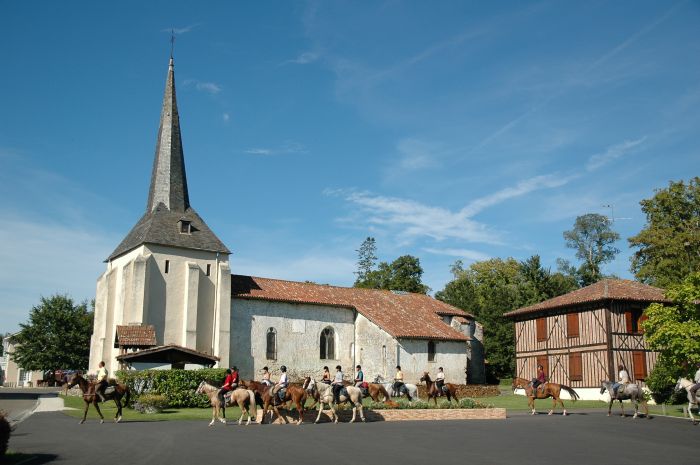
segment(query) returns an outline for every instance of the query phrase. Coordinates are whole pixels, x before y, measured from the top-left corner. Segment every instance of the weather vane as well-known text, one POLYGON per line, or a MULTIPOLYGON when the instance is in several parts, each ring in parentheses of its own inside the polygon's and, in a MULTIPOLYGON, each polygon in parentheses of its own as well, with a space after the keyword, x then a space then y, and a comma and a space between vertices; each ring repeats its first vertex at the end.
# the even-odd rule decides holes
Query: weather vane
POLYGON ((175 39, 174 29, 171 29, 171 36, 170 40, 171 44, 171 51, 170 58, 173 58, 174 45, 175 39))

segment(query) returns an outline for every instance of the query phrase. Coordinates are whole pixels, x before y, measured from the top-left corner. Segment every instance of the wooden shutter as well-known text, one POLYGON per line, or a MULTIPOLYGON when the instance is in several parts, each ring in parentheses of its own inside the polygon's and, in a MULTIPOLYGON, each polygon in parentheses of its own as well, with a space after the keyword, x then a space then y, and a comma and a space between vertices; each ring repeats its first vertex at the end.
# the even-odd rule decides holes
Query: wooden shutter
POLYGON ((647 375, 646 366, 646 356, 645 352, 641 351, 633 351, 633 364, 634 380, 642 380, 646 379, 647 375))
POLYGON ((627 333, 634 333, 633 315, 631 311, 626 311, 624 314, 625 318, 626 330, 627 333))
POLYGON ((571 381, 583 381, 582 370, 582 353, 570 353, 569 356, 569 377, 571 381))
POLYGON ((548 360, 548 356, 544 355, 542 356, 537 356, 537 363, 538 365, 542 365, 545 373, 546 374, 548 379, 549 379, 549 371, 548 360))
POLYGON ((576 312, 567 314, 567 337, 572 338, 579 337, 580 333, 579 332, 579 314, 576 312))
POLYGON ((537 342, 547 341, 547 322, 545 317, 536 319, 536 324, 537 342))

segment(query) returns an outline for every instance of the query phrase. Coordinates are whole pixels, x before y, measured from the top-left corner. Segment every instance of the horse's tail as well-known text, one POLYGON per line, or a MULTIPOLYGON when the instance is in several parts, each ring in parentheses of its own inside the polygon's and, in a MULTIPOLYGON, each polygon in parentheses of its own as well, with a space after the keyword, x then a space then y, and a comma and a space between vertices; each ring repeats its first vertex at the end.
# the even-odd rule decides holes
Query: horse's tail
POLYGON ((561 389, 566 391, 570 396, 572 401, 577 401, 580 397, 576 392, 575 390, 568 386, 561 384, 561 389))
POLYGON ((391 398, 389 394, 383 385, 380 384, 379 387, 379 391, 384 397, 384 401, 385 403, 391 399, 391 398))
POLYGON ((249 402, 249 416, 253 416, 257 418, 256 401, 255 392, 249 389, 248 388, 249 402))

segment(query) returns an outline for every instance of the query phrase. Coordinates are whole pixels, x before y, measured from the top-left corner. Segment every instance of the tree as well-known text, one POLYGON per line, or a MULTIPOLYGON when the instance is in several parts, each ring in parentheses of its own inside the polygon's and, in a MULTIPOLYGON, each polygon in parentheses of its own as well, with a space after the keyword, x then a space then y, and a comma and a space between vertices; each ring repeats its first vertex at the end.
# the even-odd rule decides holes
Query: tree
POLYGON ((488 376, 492 379, 512 375, 515 368, 514 326, 512 321, 502 316, 506 312, 572 291, 578 287, 576 280, 559 272, 552 273, 549 269, 543 267, 539 256, 535 255, 521 262, 512 258, 502 259, 498 258, 474 263, 465 270, 461 261, 457 261, 451 268, 454 278, 443 290, 436 293, 436 298, 473 314, 484 327, 484 347, 488 363, 488 376))
POLYGON ((354 273, 357 275, 356 284, 366 280, 368 275, 373 269, 377 260, 376 254, 377 250, 375 239, 372 237, 367 237, 356 251, 358 254, 357 271, 354 273))
POLYGON ((386 262, 381 262, 376 270, 369 271, 366 275, 364 280, 357 279, 354 287, 392 290, 426 294, 431 289, 421 282, 423 271, 418 258, 410 255, 400 256, 390 264, 386 262))
MULTIPOLYGON (((652 304, 644 311, 647 318, 642 324, 646 341, 650 349, 657 351, 671 364, 677 366, 686 366, 690 363, 700 362, 700 272, 689 275, 681 284, 671 286, 666 292, 666 297, 674 303, 672 305, 657 303, 652 304)), ((688 366, 686 374, 690 374, 692 366, 688 366)))
POLYGON ((76 306, 70 298, 66 296, 56 295, 49 298, 41 298, 41 303, 31 310, 28 323, 20 325, 21 329, 13 338, 15 349, 10 355, 17 365, 26 370, 53 371, 64 368, 81 369, 86 369, 89 361, 89 348, 93 325, 93 313, 89 311, 86 302, 76 306))
POLYGON ((700 271, 700 177, 693 177, 686 186, 683 181, 669 183, 669 188, 657 190, 651 199, 641 200, 640 205, 647 218, 646 225, 639 234, 628 239, 630 247, 638 249, 632 257, 631 270, 640 281, 663 288, 682 282, 684 277, 691 273, 700 271))
POLYGON ((568 247, 576 250, 576 257, 584 262, 578 269, 578 273, 581 284, 585 286, 596 282, 603 278, 600 268, 602 264, 612 261, 620 251, 613 245, 620 237, 618 233, 612 230, 608 218, 599 214, 589 213, 576 218, 573 229, 562 233, 568 247))

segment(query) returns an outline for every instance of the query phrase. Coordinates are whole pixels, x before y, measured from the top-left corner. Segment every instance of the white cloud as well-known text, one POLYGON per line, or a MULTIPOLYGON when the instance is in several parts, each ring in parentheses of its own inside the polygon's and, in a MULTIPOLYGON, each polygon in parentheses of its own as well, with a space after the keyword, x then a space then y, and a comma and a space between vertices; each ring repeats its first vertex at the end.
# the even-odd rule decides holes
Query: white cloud
POLYGON ((164 32, 173 33, 176 35, 179 35, 190 32, 193 29, 200 25, 202 23, 196 23, 180 28, 169 28, 163 29, 160 31, 164 32))
POLYGON ((222 91, 222 86, 216 83, 200 81, 195 79, 188 79, 183 82, 185 87, 193 86, 196 90, 208 93, 213 95, 217 94, 222 91))
POLYGON ((304 154, 309 152, 304 145, 294 141, 287 141, 280 146, 275 148, 264 148, 258 147, 245 150, 244 153, 255 155, 269 156, 274 155, 299 154, 304 154))
POLYGON ((481 261, 490 259, 492 257, 489 255, 478 251, 466 249, 447 248, 443 249, 429 248, 422 249, 426 252, 439 255, 443 255, 461 258, 463 258, 469 261, 481 261))
POLYGON ((596 154, 590 157, 586 165, 586 170, 590 172, 602 167, 636 148, 645 142, 648 136, 645 136, 635 140, 627 140, 621 143, 610 146, 602 153, 596 154))
POLYGON ((434 167, 437 165, 436 158, 434 154, 435 148, 433 145, 421 140, 413 138, 406 138, 399 141, 397 148, 400 155, 398 165, 402 170, 410 171, 434 167))
POLYGON ((300 65, 313 63, 319 59, 321 55, 317 52, 308 51, 300 54, 297 58, 284 61, 281 65, 290 64, 300 64, 300 65))
POLYGON ((226 112, 224 114, 223 112, 222 118, 224 122, 229 122, 230 120, 230 114, 226 112))
POLYGON ((355 260, 323 250, 315 250, 308 254, 292 257, 281 258, 277 255, 267 260, 259 256, 248 258, 240 256, 236 258, 235 265, 236 273, 255 276, 296 281, 304 281, 309 280, 321 284, 328 284, 345 286, 351 285, 356 267, 355 260))

